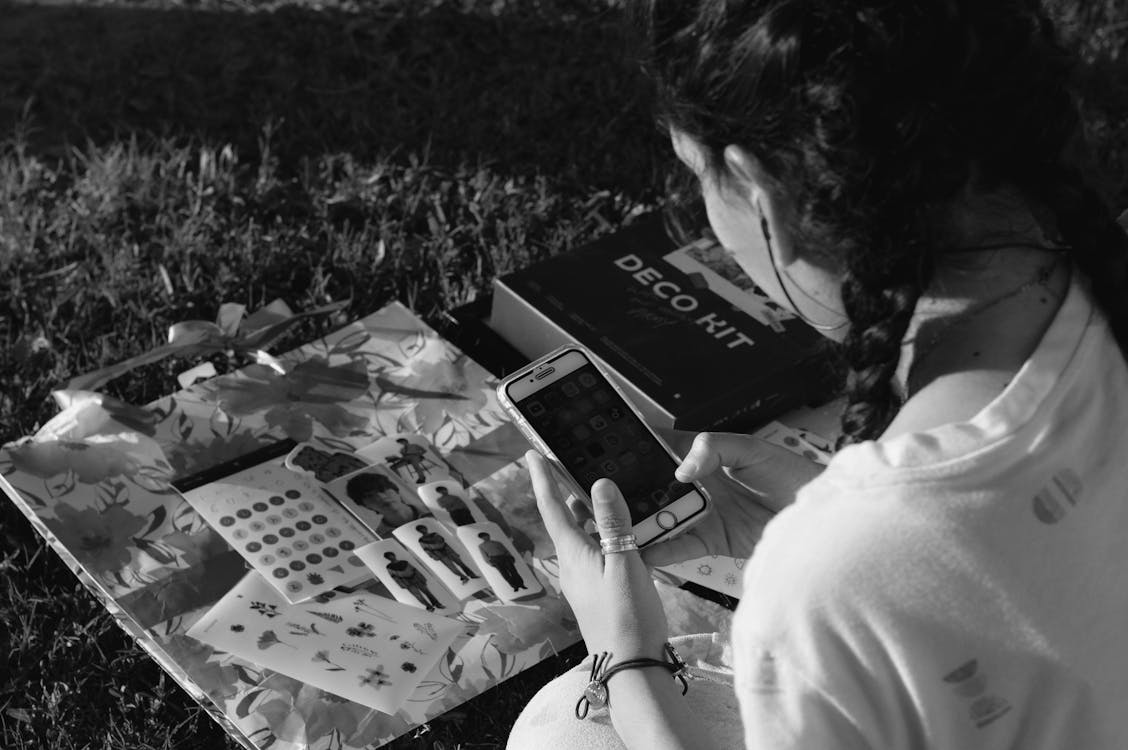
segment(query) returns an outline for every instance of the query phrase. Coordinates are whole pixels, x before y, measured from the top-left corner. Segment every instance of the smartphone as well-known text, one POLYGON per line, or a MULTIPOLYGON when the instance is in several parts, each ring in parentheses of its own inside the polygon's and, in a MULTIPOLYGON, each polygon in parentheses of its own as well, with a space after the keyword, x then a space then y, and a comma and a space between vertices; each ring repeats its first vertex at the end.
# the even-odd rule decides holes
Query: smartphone
POLYGON ((700 486, 677 481, 673 474, 680 461, 666 443, 647 426, 639 413, 599 367, 590 352, 577 345, 565 345, 503 380, 497 389, 500 402, 529 441, 560 469, 575 493, 590 502, 590 488, 599 477, 612 478, 628 502, 634 532, 640 547, 674 535, 700 520, 708 510, 708 496, 700 486))

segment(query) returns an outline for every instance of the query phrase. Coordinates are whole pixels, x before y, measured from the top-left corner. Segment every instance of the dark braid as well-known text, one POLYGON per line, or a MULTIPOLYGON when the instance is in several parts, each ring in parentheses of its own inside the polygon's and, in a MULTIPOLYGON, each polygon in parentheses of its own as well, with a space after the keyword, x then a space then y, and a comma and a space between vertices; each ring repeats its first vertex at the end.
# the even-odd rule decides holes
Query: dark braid
POLYGON ((1094 280, 1095 297, 1108 314, 1123 349, 1128 346, 1128 239, 1064 155, 1078 125, 1070 88, 1071 61, 1055 41, 1052 26, 1035 0, 636 0, 647 43, 646 62, 658 87, 664 121, 704 146, 710 172, 725 179, 724 148, 733 143, 753 153, 770 182, 764 187, 788 199, 787 231, 796 247, 813 260, 831 264, 843 272, 842 298, 850 325, 842 349, 848 375, 840 445, 878 437, 900 409, 902 396, 892 384, 903 340, 918 300, 931 281, 938 254, 952 248, 943 227, 954 198, 968 185, 985 191, 1015 187, 1056 214, 1063 238, 1073 246, 1079 267, 1094 280))
POLYGON ((1050 177, 1028 189, 1033 196, 1052 209, 1057 218, 1061 235, 1065 242, 1072 247, 1072 258, 1079 269, 1088 277, 1095 301, 1106 317, 1122 353, 1128 354, 1128 234, 1116 220, 1104 200, 1086 181, 1077 169, 1063 165, 1050 172, 1050 177))
POLYGON ((894 417, 901 403, 901 398, 892 385, 903 339, 923 288, 920 280, 907 273, 900 279, 897 273, 888 274, 867 284, 849 269, 843 284, 843 302, 852 325, 843 344, 843 356, 849 370, 846 387, 847 403, 841 418, 842 433, 838 441, 839 447, 882 431, 894 417))

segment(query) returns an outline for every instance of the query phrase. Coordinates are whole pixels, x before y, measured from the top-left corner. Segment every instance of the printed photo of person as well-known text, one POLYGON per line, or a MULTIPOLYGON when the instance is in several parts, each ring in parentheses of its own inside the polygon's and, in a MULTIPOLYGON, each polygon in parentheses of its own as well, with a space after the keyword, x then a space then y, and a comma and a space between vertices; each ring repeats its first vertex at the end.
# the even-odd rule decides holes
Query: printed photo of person
POLYGON ((416 484, 422 484, 428 481, 428 471, 433 471, 435 465, 427 458, 425 446, 410 442, 407 438, 400 437, 395 440, 399 445, 399 455, 387 457, 388 466, 398 475, 402 476, 401 469, 407 468, 413 476, 416 484))
POLYGON ((410 592, 427 611, 433 611, 444 606, 431 591, 426 578, 416 567, 406 560, 399 560, 394 552, 389 551, 384 554, 384 558, 389 561, 386 566, 386 570, 400 587, 410 592))
POLYGON ((397 484, 390 478, 373 470, 354 475, 345 481, 345 493, 347 497, 361 507, 380 513, 387 525, 398 526, 415 520, 423 515, 419 508, 405 500, 397 484))
POLYGON ((476 572, 467 565, 458 553, 446 542, 442 535, 430 529, 424 524, 415 525, 415 529, 419 534, 419 545, 428 557, 441 563, 463 583, 479 577, 476 572))
POLYGON ((500 572, 504 579, 515 591, 527 589, 524 581, 516 567, 516 559, 504 544, 491 538, 490 534, 481 531, 477 536, 481 541, 478 548, 486 562, 500 572))
POLYGON ((504 601, 512 602, 529 600, 544 595, 545 588, 527 562, 516 549, 513 542, 497 524, 490 522, 480 522, 454 528, 458 540, 466 550, 477 569, 497 596, 504 601))
POLYGON ((452 523, 458 526, 466 525, 476 521, 468 505, 468 501, 459 495, 452 493, 446 485, 439 485, 435 487, 436 493, 436 503, 449 514, 452 523))

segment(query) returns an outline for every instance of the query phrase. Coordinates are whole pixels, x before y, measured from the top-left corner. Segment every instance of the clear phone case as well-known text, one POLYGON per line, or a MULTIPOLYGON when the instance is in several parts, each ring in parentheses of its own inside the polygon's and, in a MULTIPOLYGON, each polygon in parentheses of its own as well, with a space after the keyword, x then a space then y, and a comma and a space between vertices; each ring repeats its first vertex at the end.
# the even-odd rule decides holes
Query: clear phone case
MULTIPOLYGON (((556 469, 560 477, 573 493, 591 506, 590 488, 583 488, 566 468, 558 457, 519 411, 508 396, 506 389, 510 384, 527 376, 529 372, 571 350, 580 352, 606 382, 620 397, 646 430, 676 463, 680 463, 682 457, 675 453, 668 443, 646 422, 642 414, 590 351, 581 345, 572 343, 557 348, 505 378, 498 386, 497 391, 499 402, 524 436, 556 469)), ((693 485, 706 501, 706 510, 710 502, 708 494, 696 481, 693 485)), ((675 533, 691 526, 695 519, 680 526, 675 533)), ((707 511, 703 510, 698 518, 707 511)))

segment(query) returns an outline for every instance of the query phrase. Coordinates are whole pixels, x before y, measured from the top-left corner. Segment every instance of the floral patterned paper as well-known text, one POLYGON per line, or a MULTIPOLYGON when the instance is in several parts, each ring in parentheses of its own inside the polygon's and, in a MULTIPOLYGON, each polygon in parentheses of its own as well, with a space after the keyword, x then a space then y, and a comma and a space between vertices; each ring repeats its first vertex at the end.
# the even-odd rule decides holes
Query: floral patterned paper
POLYGON ((560 594, 551 547, 544 545, 524 472, 517 462, 527 446, 496 403, 494 380, 485 370, 442 339, 397 303, 355 324, 278 359, 285 374, 263 364, 201 383, 141 408, 81 390, 56 394, 63 412, 36 436, 0 449, 0 484, 40 533, 133 638, 246 748, 376 748, 579 640, 575 623, 560 594), (459 616, 468 626, 433 669, 427 671, 404 706, 393 714, 378 712, 213 649, 184 634, 243 577, 245 564, 168 484, 171 479, 191 475, 284 438, 307 441, 333 451, 350 451, 393 433, 418 433, 427 439, 472 482, 490 520, 502 527, 545 588, 545 595, 529 603, 506 604, 494 599, 470 599, 459 616))

